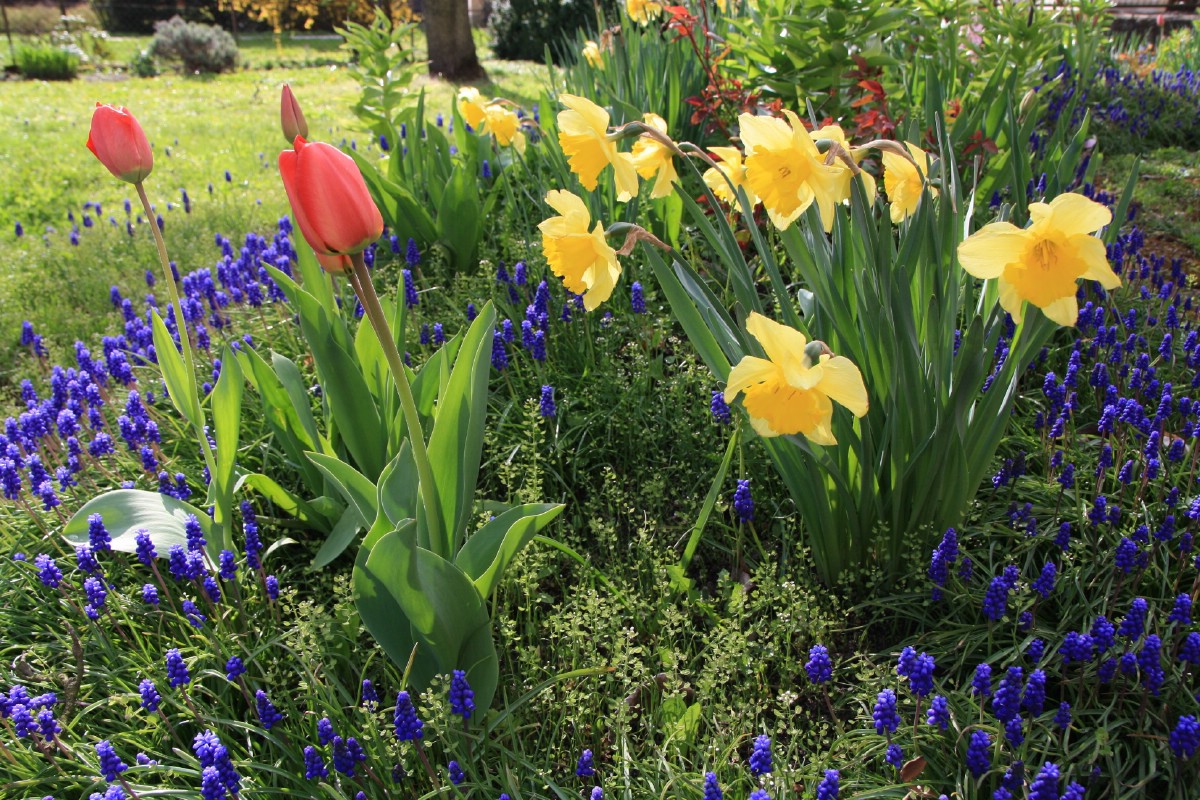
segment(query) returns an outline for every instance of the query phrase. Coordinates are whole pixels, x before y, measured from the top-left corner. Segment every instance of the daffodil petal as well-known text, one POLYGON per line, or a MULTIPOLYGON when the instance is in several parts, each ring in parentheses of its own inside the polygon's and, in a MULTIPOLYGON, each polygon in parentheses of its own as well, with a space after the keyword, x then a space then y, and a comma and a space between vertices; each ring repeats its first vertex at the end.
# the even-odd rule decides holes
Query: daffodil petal
POLYGON ((1121 281, 1112 268, 1108 260, 1106 248, 1102 240, 1090 235, 1082 235, 1071 238, 1070 242, 1075 248, 1078 258, 1086 264, 1087 268, 1082 277, 1098 281, 1105 290, 1111 290, 1121 286, 1121 281))
POLYGON ((1113 214, 1110 209, 1080 194, 1074 193, 1066 193, 1055 198, 1049 203, 1049 208, 1052 213, 1052 225, 1067 236, 1078 234, 1090 234, 1111 223, 1113 214))
POLYGON ((995 222, 985 226, 963 241, 959 246, 957 252, 960 264, 965 271, 975 277, 983 279, 993 279, 1001 276, 1008 264, 1018 261, 1023 255, 1028 243, 1025 234, 1013 225, 1006 222, 995 222))
POLYGON ((801 360, 808 339, 800 331, 772 320, 757 312, 751 312, 746 323, 746 330, 760 343, 770 360, 782 366, 789 360, 801 360))
POLYGON ((727 379, 727 386, 724 393, 724 398, 727 403, 733 401, 737 395, 749 387, 779 377, 780 372, 778 367, 768 360, 753 356, 745 356, 739 363, 732 368, 727 379))
POLYGON ((834 356, 821 364, 822 377, 816 388, 825 394, 832 400, 847 408, 856 418, 865 415, 869 407, 869 400, 861 373, 856 365, 843 356, 834 356))
POLYGON ((1016 324, 1021 323, 1023 316, 1023 299, 1020 295, 1015 287, 1004 281, 999 282, 999 302, 1002 308, 1009 313, 1016 324))
POLYGON ((769 150, 783 150, 789 148, 792 142, 792 132, 783 121, 773 117, 760 116, 744 113, 739 116, 740 136, 748 153, 757 148, 761 148, 769 150))
POLYGON ((1042 308, 1042 312, 1051 320, 1065 327, 1071 327, 1075 325, 1078 319, 1078 305, 1075 295, 1069 295, 1053 302, 1042 308))

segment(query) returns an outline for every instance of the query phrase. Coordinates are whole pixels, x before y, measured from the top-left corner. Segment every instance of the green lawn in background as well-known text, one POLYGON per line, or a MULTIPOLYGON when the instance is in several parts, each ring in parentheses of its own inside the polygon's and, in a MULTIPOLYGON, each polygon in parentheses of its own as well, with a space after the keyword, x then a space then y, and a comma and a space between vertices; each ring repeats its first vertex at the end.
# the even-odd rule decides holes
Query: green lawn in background
MULTIPOLYGON (((13 377, 29 367, 12 359, 23 319, 29 319, 55 351, 70 346, 75 339, 92 340, 114 325, 105 315, 110 285, 144 294, 143 272, 156 268, 153 248, 127 235, 124 200, 137 201, 131 186, 115 180, 86 149, 91 113, 97 101, 126 106, 138 117, 154 148, 155 167, 146 190, 165 222, 165 234, 172 257, 184 271, 211 266, 220 254, 213 242, 217 232, 239 242, 246 232, 269 232, 288 208, 276 167, 278 154, 286 145, 279 126, 279 92, 289 82, 304 108, 312 138, 337 143, 354 141, 361 152, 380 152, 350 110, 360 93, 354 77, 343 67, 250 69, 219 76, 87 76, 69 83, 14 81, 0 83, 0 231, 0 397, 13 377), (85 201, 99 202, 104 212, 96 227, 82 232, 79 246, 69 245, 70 212, 79 219, 85 201), (192 213, 186 217, 179 206, 183 189, 192 199, 192 213), (20 221, 26 234, 18 240, 13 230, 20 221)), ((528 107, 537 101, 545 84, 545 66, 524 62, 488 62, 489 83, 479 85, 485 95, 502 95, 528 107)), ((448 112, 458 87, 422 76, 412 85, 413 99, 424 90, 429 113, 448 112)), ((293 55, 305 46, 293 42, 282 51, 293 55)), ((315 40, 335 53, 335 40, 315 40)), ((136 236, 149 238, 144 227, 136 236)))

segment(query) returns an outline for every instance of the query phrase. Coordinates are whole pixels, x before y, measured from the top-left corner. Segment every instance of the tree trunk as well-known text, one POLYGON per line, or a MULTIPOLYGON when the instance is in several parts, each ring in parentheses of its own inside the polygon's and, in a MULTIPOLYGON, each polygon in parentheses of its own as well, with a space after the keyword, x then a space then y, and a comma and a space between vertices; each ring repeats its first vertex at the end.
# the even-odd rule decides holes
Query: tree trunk
POLYGON ((429 59, 428 69, 429 75, 455 81, 473 81, 485 77, 485 73, 477 58, 471 30, 467 0, 425 0, 423 12, 429 59))

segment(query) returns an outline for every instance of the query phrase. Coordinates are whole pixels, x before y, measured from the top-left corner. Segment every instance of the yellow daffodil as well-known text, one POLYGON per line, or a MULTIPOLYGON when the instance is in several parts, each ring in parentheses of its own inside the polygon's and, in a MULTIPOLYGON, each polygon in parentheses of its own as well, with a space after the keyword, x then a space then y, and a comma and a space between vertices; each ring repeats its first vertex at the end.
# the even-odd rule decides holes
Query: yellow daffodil
POLYGON ((738 200, 735 192, 740 188, 744 188, 748 196, 749 203, 751 208, 759 202, 757 197, 746 181, 746 173, 741 151, 735 147, 724 147, 717 146, 709 148, 711 152, 721 159, 717 166, 705 171, 703 178, 716 197, 734 208, 738 208, 738 200))
POLYGON ((526 138, 520 126, 520 119, 514 111, 506 106, 498 103, 494 103, 486 106, 484 124, 482 131, 493 135, 501 146, 514 146, 521 155, 525 152, 526 138))
MULTIPOLYGON (((929 167, 929 157, 927 153, 915 145, 905 142, 904 145, 912 156, 915 164, 897 153, 882 149, 882 162, 884 170, 884 185, 890 205, 890 215, 893 223, 898 223, 915 213, 922 196, 929 167)), ((931 195, 937 196, 937 189, 930 188, 931 195)))
POLYGON ((825 165, 814 141, 793 112, 784 110, 788 122, 771 117, 743 114, 739 116, 741 137, 746 149, 745 165, 748 185, 762 201, 773 224, 784 230, 813 203, 817 203, 825 229, 831 231, 841 178, 837 168, 825 165))
POLYGON ((626 0, 626 10, 629 17, 634 21, 643 26, 658 18, 662 13, 663 9, 663 5, 652 0, 626 0))
POLYGON ((602 67, 604 62, 602 53, 597 43, 591 40, 586 40, 582 50, 582 54, 587 63, 596 68, 602 67))
POLYGON ((565 287, 570 291, 582 295, 585 308, 590 311, 609 298, 622 271, 614 250, 606 241, 602 224, 598 221, 589 232, 590 214, 582 198, 566 191, 552 190, 547 193, 544 201, 561 215, 540 222, 539 228, 542 234, 543 251, 552 272, 563 279, 565 287))
MULTIPOLYGON (((632 159, 638 175, 647 180, 657 176, 650 195, 654 199, 665 197, 672 192, 672 185, 679 180, 673 161, 673 151, 665 144, 655 139, 643 136, 632 147, 632 159)), ((646 124, 667 136, 667 124, 659 115, 647 112, 642 119, 646 124)))
POLYGON ((969 274, 982 279, 998 279, 1000 305, 1019 323, 1022 318, 1022 303, 1027 300, 1060 325, 1073 326, 1077 320, 1076 281, 1081 278, 1096 280, 1109 291, 1122 283, 1109 265, 1104 242, 1091 235, 1112 221, 1112 214, 1107 208, 1079 194, 1069 193, 1058 196, 1050 203, 1032 203, 1029 207, 1032 224, 1024 230, 1004 221, 986 225, 959 245, 958 256, 960 263, 969 274))
POLYGON ((630 154, 617 152, 616 143, 607 139, 609 120, 609 113, 586 98, 564 94, 559 97, 566 109, 558 113, 559 142, 573 172, 578 175, 583 186, 590 191, 595 190, 599 173, 608 165, 613 165, 618 200, 625 201, 638 194, 638 178, 630 154))
POLYGON ((463 87, 458 94, 458 108, 465 122, 473 128, 478 128, 486 116, 485 103, 478 89, 471 87, 463 87))
MULTIPOLYGON (((835 142, 853 158, 857 165, 867 153, 854 154, 851 151, 851 145, 841 127, 837 125, 829 125, 809 132, 814 143, 823 140, 835 142)), ((851 196, 851 187, 855 174, 848 164, 839 157, 835 157, 831 166, 837 170, 838 179, 834 202, 848 201, 851 196)), ((876 181, 870 173, 860 170, 858 174, 862 179, 868 202, 873 204, 876 194, 876 181)))
POLYGON ((756 338, 767 355, 767 359, 747 355, 730 371, 724 397, 730 403, 739 393, 743 393, 743 402, 756 432, 765 437, 802 433, 812 443, 822 445, 837 444, 831 428, 833 402, 838 402, 858 418, 868 411, 869 401, 860 371, 848 358, 832 355, 821 342, 810 342, 798 331, 752 311, 746 324, 747 331, 756 338))

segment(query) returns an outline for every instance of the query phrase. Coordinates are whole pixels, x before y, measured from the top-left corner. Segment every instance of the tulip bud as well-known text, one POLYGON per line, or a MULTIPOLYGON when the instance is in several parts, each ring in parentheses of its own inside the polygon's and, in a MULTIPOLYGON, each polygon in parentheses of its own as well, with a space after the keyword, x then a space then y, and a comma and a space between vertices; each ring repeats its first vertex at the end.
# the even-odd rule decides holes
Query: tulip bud
POLYGON ((290 146, 297 136, 308 137, 309 133, 307 124, 301 108, 288 84, 285 84, 282 89, 281 100, 281 123, 283 134, 290 146))
POLYGON ((152 151, 146 136, 138 121, 123 107, 97 103, 92 118, 87 146, 113 175, 121 180, 136 184, 148 177, 153 167, 152 151))
MULTIPOLYGON (((280 152, 279 169, 296 222, 308 244, 321 256, 345 256, 361 252, 382 234, 383 224, 382 218, 353 159, 329 144, 307 142, 298 135, 294 141, 294 149, 280 152)), ((321 260, 325 269, 341 271, 346 268, 347 258, 326 258, 321 260)))

